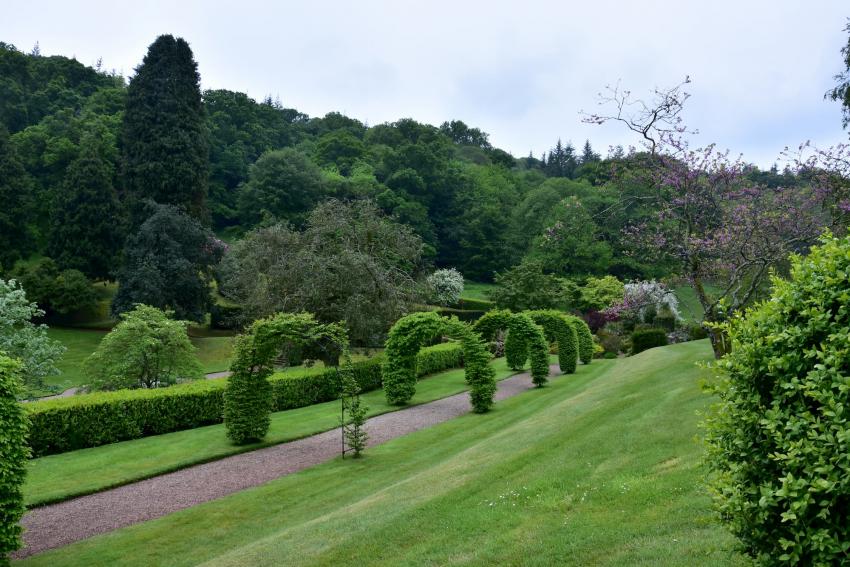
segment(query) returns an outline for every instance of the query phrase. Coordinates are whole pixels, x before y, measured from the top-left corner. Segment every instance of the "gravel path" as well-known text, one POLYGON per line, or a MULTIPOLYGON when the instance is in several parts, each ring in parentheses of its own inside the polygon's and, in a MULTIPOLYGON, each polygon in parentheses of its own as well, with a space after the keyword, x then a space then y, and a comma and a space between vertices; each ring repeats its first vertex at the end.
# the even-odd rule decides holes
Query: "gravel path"
MULTIPOLYGON (((294 473, 332 459, 340 454, 340 429, 336 429, 313 436, 195 466, 124 486, 29 511, 23 518, 25 547, 12 556, 20 558, 55 548, 136 523, 156 518, 294 473)), ((470 411, 469 394, 465 392, 428 403, 373 417, 366 424, 370 446, 455 418, 470 411)), ((500 400, 520 393, 533 387, 529 373, 524 373, 499 381, 495 399, 500 400)), ((550 374, 559 372, 556 364, 550 367, 550 374)))

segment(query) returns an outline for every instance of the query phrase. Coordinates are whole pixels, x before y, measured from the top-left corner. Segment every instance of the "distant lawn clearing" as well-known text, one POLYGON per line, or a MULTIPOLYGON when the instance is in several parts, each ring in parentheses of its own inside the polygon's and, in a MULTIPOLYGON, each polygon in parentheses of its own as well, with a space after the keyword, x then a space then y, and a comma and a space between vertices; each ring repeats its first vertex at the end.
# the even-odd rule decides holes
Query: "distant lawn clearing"
POLYGON ((489 283, 484 283, 465 281, 464 284, 464 290, 460 297, 463 299, 471 299, 491 301, 491 299, 487 293, 496 287, 495 284, 489 283))
POLYGON ((715 522, 708 496, 702 487, 701 446, 696 440, 698 415, 710 400, 698 389, 700 370, 693 364, 710 356, 708 341, 651 349, 635 357, 594 363, 572 376, 559 377, 542 390, 532 390, 496 404, 493 412, 483 415, 470 414, 370 449, 362 461, 336 460, 221 499, 24 560, 21 565, 315 565, 713 565, 739 565, 747 563, 732 551, 733 539, 715 522))
MULTIPOLYGON (((339 401, 333 401, 302 408, 274 413, 270 431, 264 443, 240 447, 233 446, 226 438, 223 425, 215 425, 133 440, 39 458, 31 461, 25 486, 25 501, 30 506, 86 494, 241 452, 284 442, 331 429, 338 425, 339 401)), ((412 404, 419 404, 445 397, 468 389, 462 368, 420 379, 412 404)), ((400 409, 385 402, 383 391, 379 390, 364 394, 362 398, 369 407, 369 416, 400 409)), ((492 362, 500 380, 516 373, 507 368, 503 358, 492 362)))

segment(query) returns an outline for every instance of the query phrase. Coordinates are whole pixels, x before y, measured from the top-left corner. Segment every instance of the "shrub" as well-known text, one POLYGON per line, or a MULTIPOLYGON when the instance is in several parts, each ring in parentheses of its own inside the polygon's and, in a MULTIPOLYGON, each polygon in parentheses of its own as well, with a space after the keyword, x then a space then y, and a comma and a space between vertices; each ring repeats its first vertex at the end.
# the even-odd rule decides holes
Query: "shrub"
POLYGON ((697 323, 693 323, 688 325, 687 329, 688 339, 694 341, 692 340, 697 340, 704 339, 708 337, 708 332, 706 328, 702 325, 697 323))
POLYGON ((6 356, 0 355, 0 441, 0 497, 0 564, 8 564, 8 554, 19 548, 21 529, 19 522, 25 510, 22 489, 25 477, 29 450, 26 444, 27 424, 26 415, 22 407, 16 400, 20 385, 19 380, 21 365, 6 356))
POLYGON ((203 375, 196 351, 187 334, 187 322, 170 320, 170 313, 145 305, 136 305, 133 310, 121 314, 121 322, 103 338, 95 351, 84 361, 84 370, 93 390, 114 390, 132 388, 151 388, 171 385, 181 381, 201 379, 203 375))
POLYGON ((355 379, 348 372, 342 372, 342 413, 341 424, 343 431, 343 436, 348 449, 353 450, 353 458, 359 458, 366 447, 368 436, 364 428, 368 407, 362 404, 360 396, 360 389, 355 379))
POLYGON ((792 257, 790 281, 775 279, 772 296, 726 326, 733 349, 717 364, 721 374, 712 389, 720 398, 706 421, 709 465, 713 471, 712 485, 721 517, 740 541, 745 551, 761 565, 846 565, 850 543, 850 504, 850 423, 846 412, 850 404, 850 384, 848 380, 848 337, 850 333, 850 238, 825 236, 807 257, 792 257))
POLYGON ((464 289, 464 282, 463 275, 457 270, 453 268, 436 270, 426 278, 426 285, 428 289, 429 299, 437 305, 446 306, 454 304, 458 302, 464 289))
POLYGON ((623 341, 620 335, 612 330, 606 328, 597 332, 597 336, 602 347, 606 353, 610 353, 615 356, 622 351, 623 341))
MULTIPOLYGON (((222 422, 224 390, 228 380, 204 380, 160 389, 128 390, 94 393, 24 404, 32 424, 30 429, 29 442, 35 456, 41 456, 208 425, 222 422)), ((315 367, 298 374, 290 374, 270 377, 273 412, 287 410, 338 399, 341 386, 336 369, 315 367)), ((460 366, 462 359, 462 347, 454 342, 422 349, 416 358, 419 376, 460 366)), ((384 357, 380 355, 369 360, 353 363, 350 370, 363 392, 379 389, 382 385, 381 370, 384 357)))
POLYGON ((664 329, 652 328, 647 329, 642 329, 634 331, 631 336, 631 354, 637 354, 648 349, 660 346, 664 346, 668 344, 666 333, 664 329))

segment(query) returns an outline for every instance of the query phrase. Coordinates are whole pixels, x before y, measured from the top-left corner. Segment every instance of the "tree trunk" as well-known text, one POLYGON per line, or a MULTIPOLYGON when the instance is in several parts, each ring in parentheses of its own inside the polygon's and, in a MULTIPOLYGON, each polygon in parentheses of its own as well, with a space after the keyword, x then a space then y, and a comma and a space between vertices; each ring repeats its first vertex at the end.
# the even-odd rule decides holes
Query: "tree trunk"
POLYGON ((731 351, 731 343, 727 333, 724 330, 716 328, 709 328, 709 336, 716 359, 720 359, 731 351))

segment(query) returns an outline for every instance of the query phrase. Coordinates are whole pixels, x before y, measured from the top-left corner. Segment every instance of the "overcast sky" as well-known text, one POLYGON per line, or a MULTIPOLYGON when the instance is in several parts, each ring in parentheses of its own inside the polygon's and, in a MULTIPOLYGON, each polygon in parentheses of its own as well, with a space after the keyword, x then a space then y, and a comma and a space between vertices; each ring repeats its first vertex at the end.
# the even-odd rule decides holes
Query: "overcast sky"
POLYGON ((639 94, 692 77, 685 121, 700 132, 693 144, 715 143, 767 168, 785 147, 810 139, 821 146, 847 140, 838 104, 822 99, 842 65, 840 49, 848 40, 843 28, 850 13, 848 0, 577 1, 442 1, 366 0, 331 2, 307 2, 77 1, 4 2, 0 23, 0 39, 28 52, 37 41, 43 54, 63 54, 92 65, 101 56, 105 67, 131 75, 157 34, 170 33, 188 40, 199 64, 203 88, 225 88, 249 93, 253 98, 279 97, 283 104, 316 117, 335 110, 372 124, 408 117, 434 124, 458 118, 489 133, 494 144, 522 157, 532 150, 537 157, 560 137, 579 146, 588 138, 603 155, 612 144, 634 144, 637 140, 615 125, 597 126, 582 124, 579 112, 596 110, 596 95, 606 84, 618 82, 639 94))

